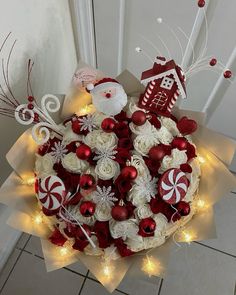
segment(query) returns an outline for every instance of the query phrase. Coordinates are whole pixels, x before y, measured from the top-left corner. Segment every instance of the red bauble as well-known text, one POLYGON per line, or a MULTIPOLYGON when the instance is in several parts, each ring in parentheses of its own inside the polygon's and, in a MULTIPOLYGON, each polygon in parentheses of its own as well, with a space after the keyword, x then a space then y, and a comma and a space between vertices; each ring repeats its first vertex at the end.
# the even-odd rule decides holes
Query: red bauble
POLYGON ((136 168, 133 166, 127 166, 123 168, 121 172, 121 176, 124 178, 130 179, 133 180, 137 177, 138 173, 136 168))
POLYGON ((139 126, 143 125, 146 121, 147 117, 146 119, 146 114, 142 111, 135 111, 132 115, 131 119, 134 124, 138 126, 139 126))
POLYGON ((217 59, 216 58, 212 58, 209 63, 211 67, 212 66, 215 66, 217 63, 217 59))
POLYGON ((164 157, 166 155, 166 151, 163 146, 155 146, 153 147, 149 150, 149 151, 148 155, 151 160, 156 161, 161 161, 164 157))
MULTIPOLYGON (((87 239, 84 233, 80 227, 79 226, 76 232, 76 238, 82 241, 88 240, 87 239)), ((89 226, 85 224, 82 225, 82 226, 85 231, 90 238, 91 236, 91 231, 89 226)))
POLYGON ((33 110, 34 109, 34 105, 31 103, 30 102, 27 106, 29 110, 33 110))
POLYGON ((176 148, 182 151, 183 150, 187 150, 188 145, 188 141, 183 137, 177 137, 175 138, 174 138, 171 144, 173 148, 176 148))
POLYGON ((79 134, 81 134, 80 125, 79 121, 75 119, 76 120, 72 120, 72 126, 71 126, 74 133, 79 134))
POLYGON ((199 0, 198 2, 198 6, 201 8, 205 6, 205 0, 199 0))
POLYGON ((81 144, 76 150, 76 154, 79 159, 83 160, 87 160, 89 157, 90 159, 90 157, 92 153, 91 148, 85 144, 81 144))
POLYGON ((189 215, 191 208, 190 210, 190 206, 189 203, 182 201, 180 201, 180 202, 176 204, 176 208, 181 216, 185 216, 189 215))
POLYGON ((95 180, 93 176, 89 174, 85 174, 81 176, 80 179, 79 184, 82 189, 87 190, 91 189, 94 185, 95 184, 95 180))
POLYGON ((182 135, 187 135, 191 134, 196 131, 198 126, 196 121, 189 119, 187 117, 183 117, 178 121, 177 126, 178 129, 182 135))
POLYGON ((113 207, 111 211, 111 214, 114 220, 119 221, 123 221, 127 219, 129 214, 127 208, 124 206, 117 205, 113 207))
POLYGON ((115 120, 111 118, 107 118, 103 120, 101 124, 101 128, 104 129, 102 130, 108 133, 113 132, 116 124, 115 120))
POLYGON ((90 201, 85 201, 81 203, 80 208, 80 212, 83 216, 88 217, 90 217, 94 215, 95 209, 96 207, 95 203, 94 203, 90 201))
POLYGON ((34 101, 34 97, 33 96, 29 96, 28 99, 29 102, 33 102, 34 101))
POLYGON ((139 234, 143 236, 149 236, 153 235, 156 228, 156 222, 151 218, 144 218, 146 219, 142 219, 139 224, 139 234))
POLYGON ((231 78, 232 74, 233 73, 229 70, 228 70, 224 72, 224 77, 227 79, 231 78))

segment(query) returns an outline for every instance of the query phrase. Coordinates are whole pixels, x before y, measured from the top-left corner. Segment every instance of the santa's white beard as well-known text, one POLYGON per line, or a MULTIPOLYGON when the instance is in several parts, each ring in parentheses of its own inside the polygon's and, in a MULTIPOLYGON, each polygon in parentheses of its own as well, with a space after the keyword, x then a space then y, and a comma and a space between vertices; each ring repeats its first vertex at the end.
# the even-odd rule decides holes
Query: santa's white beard
POLYGON ((106 98, 97 94, 92 94, 92 101, 97 111, 99 111, 105 114, 115 116, 113 115, 119 114, 126 105, 127 103, 127 96, 123 89, 121 91, 119 88, 119 90, 115 96, 111 98, 106 98))

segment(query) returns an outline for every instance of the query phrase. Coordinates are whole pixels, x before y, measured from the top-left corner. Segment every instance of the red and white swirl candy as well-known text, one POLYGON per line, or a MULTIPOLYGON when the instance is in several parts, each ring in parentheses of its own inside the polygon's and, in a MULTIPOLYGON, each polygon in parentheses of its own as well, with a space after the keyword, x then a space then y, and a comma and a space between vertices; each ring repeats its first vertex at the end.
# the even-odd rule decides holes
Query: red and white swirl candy
POLYGON ((56 176, 52 175, 41 180, 39 184, 38 198, 44 208, 50 211, 55 211, 59 209, 60 209, 61 205, 62 204, 66 194, 66 192, 64 184, 60 178, 56 176))
POLYGON ((182 200, 185 196, 187 192, 188 186, 188 180, 185 174, 180 169, 174 168, 166 171, 161 177, 158 184, 158 191, 161 198, 166 202, 170 204, 175 204, 182 200))

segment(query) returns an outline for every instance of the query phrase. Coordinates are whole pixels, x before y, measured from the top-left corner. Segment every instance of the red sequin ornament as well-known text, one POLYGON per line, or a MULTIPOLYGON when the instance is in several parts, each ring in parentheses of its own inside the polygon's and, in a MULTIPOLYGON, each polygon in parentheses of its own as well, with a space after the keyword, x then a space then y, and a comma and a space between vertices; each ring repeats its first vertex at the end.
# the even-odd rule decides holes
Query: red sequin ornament
POLYGON ((115 120, 114 120, 111 118, 107 118, 103 120, 101 124, 101 128, 104 129, 102 130, 108 133, 113 132, 116 124, 115 120))
POLYGON ((123 221, 127 219, 129 214, 127 208, 125 206, 117 205, 113 207, 111 211, 112 218, 117 221, 123 221))
POLYGON ((88 145, 84 144, 81 144, 76 150, 76 154, 78 158, 82 160, 86 160, 90 157, 92 153, 91 149, 88 145))
POLYGON ((93 176, 89 174, 85 174, 81 176, 79 183, 80 187, 85 190, 91 189, 94 185, 95 184, 95 180, 93 176))
POLYGON ((134 124, 138 126, 140 126, 144 124, 145 124, 147 117, 146 119, 146 114, 142 111, 135 111, 132 115, 131 119, 134 124))
POLYGON ((95 203, 94 203, 90 201, 85 201, 81 203, 80 208, 80 212, 83 216, 88 217, 90 217, 94 215, 95 209, 96 207, 95 203))
POLYGON ((121 176, 124 178, 132 179, 133 180, 137 177, 138 173, 136 168, 133 166, 127 166, 123 168, 121 172, 121 176))

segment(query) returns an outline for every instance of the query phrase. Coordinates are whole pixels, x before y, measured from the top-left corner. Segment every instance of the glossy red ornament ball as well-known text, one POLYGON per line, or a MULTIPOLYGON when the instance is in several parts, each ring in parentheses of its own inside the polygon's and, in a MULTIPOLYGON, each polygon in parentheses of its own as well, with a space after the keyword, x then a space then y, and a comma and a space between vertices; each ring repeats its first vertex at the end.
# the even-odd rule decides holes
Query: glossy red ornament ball
POLYGON ((83 160, 87 160, 89 157, 90 159, 90 157, 92 153, 91 149, 88 145, 84 144, 81 144, 76 150, 76 154, 79 159, 83 160))
POLYGON ((205 6, 205 0, 199 0, 198 2, 198 6, 201 8, 205 6))
POLYGON ((89 174, 85 174, 81 176, 80 179, 79 184, 82 189, 87 190, 91 189, 94 185, 95 184, 95 180, 93 176, 89 174))
POLYGON ((189 203, 182 201, 180 201, 180 202, 176 204, 176 208, 181 216, 185 216, 189 215, 190 211, 191 211, 189 203))
POLYGON ((140 126, 144 124, 145 124, 147 117, 146 119, 146 114, 142 111, 135 111, 132 115, 131 119, 134 124, 138 126, 140 126))
POLYGON ((212 66, 215 66, 217 63, 217 59, 216 58, 212 58, 209 63, 211 67, 212 66))
MULTIPOLYGON (((76 238, 82 241, 88 240, 87 239, 84 233, 80 227, 79 226, 76 232, 76 238)), ((89 226, 85 224, 81 225, 83 226, 83 228, 89 237, 91 237, 91 231, 89 226)))
POLYGON ((101 128, 104 129, 102 130, 108 133, 113 132, 116 124, 115 120, 111 118, 107 118, 103 120, 101 124, 101 128))
POLYGON ((146 235, 152 235, 154 232, 156 228, 156 222, 151 218, 144 218, 146 219, 142 219, 139 224, 139 228, 140 232, 146 235))
POLYGON ((123 168, 121 172, 121 176, 124 178, 130 179, 133 180, 137 177, 138 173, 136 168, 133 166, 127 166, 123 168))
POLYGON ((128 219, 128 211, 126 207, 124 206, 117 205, 113 207, 111 211, 112 218, 117 221, 123 221, 127 219, 128 219))
POLYGON ((71 126, 74 133, 79 134, 81 134, 80 125, 79 121, 75 119, 76 120, 72 120, 72 126, 71 126))
POLYGON ((90 217, 94 215, 96 206, 95 203, 94 203, 90 201, 85 201, 81 203, 80 208, 80 213, 85 217, 90 217))
POLYGON ((229 70, 228 70, 224 72, 224 77, 227 79, 231 78, 232 74, 233 73, 229 70))
POLYGON ((148 155, 151 160, 156 161, 161 161, 164 157, 166 155, 166 151, 163 146, 155 146, 153 147, 149 150, 149 151, 148 155))
POLYGON ((174 138, 171 144, 172 147, 175 148, 176 148, 182 151, 183 150, 187 150, 188 142, 185 138, 181 137, 178 137, 174 138))

